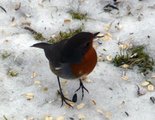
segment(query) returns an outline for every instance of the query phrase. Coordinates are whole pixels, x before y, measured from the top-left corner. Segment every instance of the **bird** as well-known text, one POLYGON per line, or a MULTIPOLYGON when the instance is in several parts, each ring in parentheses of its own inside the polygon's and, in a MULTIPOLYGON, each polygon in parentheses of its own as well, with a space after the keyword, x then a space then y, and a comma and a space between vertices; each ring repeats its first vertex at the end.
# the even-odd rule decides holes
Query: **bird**
MULTIPOLYGON (((50 44, 46 42, 42 42, 34 44, 30 47, 34 47, 43 49, 46 57, 48 59, 50 68, 51 70, 57 77, 59 88, 58 93, 60 94, 61 98, 61 105, 62 107, 64 102, 65 103, 70 106, 71 106, 69 102, 73 102, 73 101, 64 96, 60 82, 60 78, 62 78, 70 80, 79 79, 80 85, 76 91, 75 92, 80 91, 78 90, 82 89, 82 100, 84 96, 84 90, 88 92, 89 94, 89 92, 85 86, 84 86, 81 78, 84 76, 85 76, 92 72, 97 62, 97 55, 96 51, 93 46, 93 41, 95 38, 99 33, 99 32, 94 33, 88 32, 80 32, 67 39, 59 40, 61 41, 51 44, 50 44)), ((74 100, 76 96, 77 95, 74 95, 74 100)))

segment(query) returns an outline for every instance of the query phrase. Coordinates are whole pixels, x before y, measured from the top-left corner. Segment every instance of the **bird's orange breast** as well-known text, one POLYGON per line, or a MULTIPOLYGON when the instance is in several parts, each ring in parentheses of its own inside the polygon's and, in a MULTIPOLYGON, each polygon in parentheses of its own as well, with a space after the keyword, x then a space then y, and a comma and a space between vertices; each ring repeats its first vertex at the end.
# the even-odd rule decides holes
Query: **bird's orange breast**
POLYGON ((80 77, 84 75, 88 75, 94 68, 97 62, 97 55, 95 49, 92 47, 91 47, 84 56, 81 62, 77 64, 73 64, 71 65, 71 69, 73 73, 76 77, 80 77))

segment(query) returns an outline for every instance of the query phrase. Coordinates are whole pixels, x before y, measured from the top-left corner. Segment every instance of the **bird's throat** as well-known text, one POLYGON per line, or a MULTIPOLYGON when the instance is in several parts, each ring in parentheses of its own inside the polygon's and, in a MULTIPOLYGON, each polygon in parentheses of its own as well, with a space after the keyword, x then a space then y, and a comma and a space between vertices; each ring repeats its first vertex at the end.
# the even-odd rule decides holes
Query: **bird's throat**
POLYGON ((80 77, 84 75, 88 75, 94 68, 97 62, 97 55, 95 49, 92 47, 91 47, 84 56, 81 62, 76 64, 72 64, 71 67, 73 73, 76 77, 80 77))

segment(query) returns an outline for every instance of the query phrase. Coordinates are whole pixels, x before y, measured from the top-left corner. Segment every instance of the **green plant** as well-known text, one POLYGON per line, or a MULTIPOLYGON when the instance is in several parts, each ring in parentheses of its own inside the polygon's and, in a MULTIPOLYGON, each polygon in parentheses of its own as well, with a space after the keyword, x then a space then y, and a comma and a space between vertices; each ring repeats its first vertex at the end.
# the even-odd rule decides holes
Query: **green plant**
POLYGON ((45 40, 44 36, 42 35, 43 34, 36 31, 30 27, 24 27, 24 29, 30 31, 33 35, 33 36, 36 40, 41 41, 45 40))
POLYGON ((58 33, 59 34, 49 40, 48 42, 51 43, 55 43, 61 40, 66 39, 67 39, 78 33, 82 32, 83 28, 83 26, 80 27, 76 29, 69 29, 68 32, 61 32, 61 31, 58 33))
POLYGON ((87 14, 88 13, 80 13, 79 11, 75 11, 71 10, 70 12, 69 10, 69 13, 72 17, 72 19, 83 20, 87 20, 88 19, 87 14))
POLYGON ((9 69, 7 73, 7 75, 11 76, 12 77, 16 77, 18 74, 18 72, 14 70, 10 69, 9 69))
POLYGON ((45 40, 45 39, 41 33, 34 33, 34 38, 37 40, 41 41, 45 40))
POLYGON ((4 51, 1 56, 2 56, 2 59, 5 59, 7 58, 12 54, 7 52, 8 51, 4 51))
POLYGON ((132 48, 124 50, 122 53, 122 51, 114 57, 113 61, 111 62, 113 62, 115 66, 119 67, 123 65, 124 64, 130 65, 129 66, 129 68, 133 68, 134 66, 138 66, 140 72, 144 73, 145 76, 148 72, 153 70, 154 62, 153 58, 148 55, 149 54, 145 52, 145 47, 144 45, 140 45, 138 46, 133 46, 132 48))

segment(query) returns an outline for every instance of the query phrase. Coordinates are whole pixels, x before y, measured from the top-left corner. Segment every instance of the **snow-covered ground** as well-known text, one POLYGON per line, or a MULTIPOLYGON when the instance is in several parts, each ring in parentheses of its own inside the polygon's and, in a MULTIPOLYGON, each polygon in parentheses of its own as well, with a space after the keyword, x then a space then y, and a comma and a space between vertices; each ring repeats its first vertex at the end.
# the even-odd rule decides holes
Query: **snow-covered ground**
MULTIPOLYGON (((89 94, 85 93, 85 97, 82 102, 80 92, 79 90, 78 99, 73 108, 69 108, 65 106, 61 107, 61 99, 57 94, 58 86, 56 76, 50 71, 47 59, 45 58, 44 53, 41 49, 31 48, 30 46, 40 41, 36 41, 30 31, 24 29, 24 27, 29 25, 36 31, 42 33, 44 37, 48 39, 52 36, 59 33, 60 31, 64 31, 76 28, 83 23, 84 25, 84 31, 106 33, 109 25, 111 24, 111 28, 107 32, 111 34, 111 40, 99 40, 103 44, 97 47, 98 54, 111 55, 113 58, 119 50, 118 47, 118 42, 126 41, 130 41, 135 44, 139 45, 143 44, 147 45, 147 51, 155 60, 155 35, 154 37, 155 29, 155 0, 117 0, 120 1, 118 6, 119 10, 113 10, 110 12, 104 12, 103 8, 108 4, 113 4, 113 0, 0 0, 0 6, 4 8, 6 12, 0 7, 0 120, 49 120, 44 117, 51 116, 55 120, 104 120, 155 120, 155 105, 150 101, 150 97, 155 96, 155 92, 148 92, 142 96, 137 96, 137 85, 140 85, 143 80, 150 79, 152 73, 146 78, 135 69, 127 71, 128 80, 122 80, 122 75, 123 69, 116 67, 108 61, 98 62, 93 72, 89 76, 90 81, 84 82, 85 85, 89 91, 89 94), (87 13, 89 18, 87 21, 83 20, 82 21, 73 19, 68 12, 70 10, 80 10, 80 12, 87 13), (8 75, 8 71, 19 73, 13 77, 8 75), (71 23, 63 23, 67 19, 71 19, 71 23), (77 105, 81 104, 85 106, 78 109, 77 105), (27 100, 29 96, 31 100, 27 100)), ((62 80, 62 84, 64 91, 68 96, 71 99, 75 91, 78 88, 79 84, 78 80, 70 81, 62 80)))

